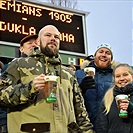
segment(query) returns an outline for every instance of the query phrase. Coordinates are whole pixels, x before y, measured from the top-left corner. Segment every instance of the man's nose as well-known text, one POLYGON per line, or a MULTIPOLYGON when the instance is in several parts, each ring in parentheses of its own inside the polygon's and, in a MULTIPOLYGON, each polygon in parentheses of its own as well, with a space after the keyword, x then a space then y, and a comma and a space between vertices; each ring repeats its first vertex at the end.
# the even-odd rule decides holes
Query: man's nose
POLYGON ((32 47, 37 47, 37 45, 38 45, 36 41, 35 40, 32 44, 32 47))
POLYGON ((50 39, 53 41, 55 41, 55 36, 53 35, 51 35, 50 39))

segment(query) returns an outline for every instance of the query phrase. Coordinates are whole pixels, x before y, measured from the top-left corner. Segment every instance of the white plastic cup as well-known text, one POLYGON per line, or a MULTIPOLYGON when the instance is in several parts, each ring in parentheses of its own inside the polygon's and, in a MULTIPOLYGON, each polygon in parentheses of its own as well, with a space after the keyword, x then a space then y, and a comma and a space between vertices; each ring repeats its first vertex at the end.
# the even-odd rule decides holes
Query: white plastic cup
POLYGON ((94 79, 95 72, 95 68, 93 67, 87 67, 85 68, 84 69, 85 75, 88 76, 92 76, 94 79))
POLYGON ((118 104, 119 117, 123 118, 127 118, 128 116, 128 112, 125 110, 123 110, 119 108, 119 104, 121 103, 121 100, 128 100, 128 95, 122 94, 117 95, 115 98, 117 106, 118 104))

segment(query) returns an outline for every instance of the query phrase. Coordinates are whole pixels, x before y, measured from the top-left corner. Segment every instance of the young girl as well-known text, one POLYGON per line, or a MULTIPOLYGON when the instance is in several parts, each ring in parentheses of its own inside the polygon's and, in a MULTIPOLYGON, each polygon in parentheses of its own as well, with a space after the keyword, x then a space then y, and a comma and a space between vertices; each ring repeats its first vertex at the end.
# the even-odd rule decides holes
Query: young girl
POLYGON ((103 99, 102 103, 100 107, 99 112, 96 123, 96 133, 133 133, 133 71, 131 67, 127 64, 118 64, 114 70, 114 86, 107 91, 103 99), (128 100, 121 100, 121 102, 119 105, 119 109, 115 99, 115 97, 120 94, 125 94, 128 96, 128 100), (128 115, 128 117, 126 118, 122 118, 119 116, 119 112, 118 110, 121 109, 127 111, 128 115))

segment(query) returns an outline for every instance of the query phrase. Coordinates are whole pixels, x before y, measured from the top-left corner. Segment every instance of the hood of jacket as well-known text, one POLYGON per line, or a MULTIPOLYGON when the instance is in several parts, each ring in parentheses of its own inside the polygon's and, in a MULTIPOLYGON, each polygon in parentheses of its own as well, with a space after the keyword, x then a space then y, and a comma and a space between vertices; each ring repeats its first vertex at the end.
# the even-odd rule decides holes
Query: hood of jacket
POLYGON ((59 76, 60 76, 60 84, 61 82, 61 76, 62 78, 61 73, 61 63, 62 63, 60 55, 58 53, 57 57, 55 57, 51 58, 42 53, 39 48, 35 47, 37 48, 34 48, 29 56, 29 57, 33 57, 37 60, 41 62, 43 62, 47 65, 45 67, 47 68, 43 70, 45 70, 45 74, 49 73, 48 68, 48 64, 54 65, 55 66, 59 65, 60 67, 60 72, 57 72, 56 70, 56 75, 59 76))
POLYGON ((55 57, 51 58, 42 53, 39 49, 40 48, 34 48, 29 56, 29 57, 33 57, 37 59, 38 60, 42 60, 43 58, 44 62, 56 65, 57 63, 57 65, 61 64, 62 60, 61 62, 61 58, 59 54, 58 53, 57 57, 55 57))

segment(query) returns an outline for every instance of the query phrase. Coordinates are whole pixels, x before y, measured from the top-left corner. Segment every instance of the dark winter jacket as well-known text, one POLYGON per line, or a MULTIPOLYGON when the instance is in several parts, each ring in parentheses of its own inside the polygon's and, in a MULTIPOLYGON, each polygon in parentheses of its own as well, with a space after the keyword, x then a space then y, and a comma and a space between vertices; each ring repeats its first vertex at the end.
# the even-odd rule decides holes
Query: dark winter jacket
POLYGON ((105 92, 109 89, 112 84, 112 73, 113 71, 110 65, 109 67, 105 69, 101 69, 97 67, 94 63, 95 62, 91 62, 89 65, 89 66, 94 67, 96 71, 95 76, 95 84, 96 88, 94 89, 88 88, 88 89, 84 95, 83 93, 84 101, 85 99, 85 104, 87 111, 89 115, 89 117, 94 126, 95 126, 95 122, 97 115, 99 107, 103 97, 104 97, 105 92))
POLYGON ((7 109, 5 108, 0 108, 0 126, 8 124, 7 123, 7 109))
POLYGON ((5 108, 0 108, 0 126, 7 125, 7 109, 5 108))
POLYGON ((125 94, 129 96, 129 101, 130 99, 128 110, 127 109, 128 113, 128 118, 123 118, 123 119, 119 117, 118 110, 118 108, 116 104, 115 97, 114 99, 109 112, 107 115, 105 113, 107 112, 104 112, 105 108, 105 106, 102 101, 101 107, 100 105, 98 116, 96 122, 96 133, 133 133, 133 85, 131 84, 125 87, 120 89, 121 88, 115 87, 114 90, 114 97, 119 94, 125 94), (132 87, 129 87, 130 86, 132 87))

